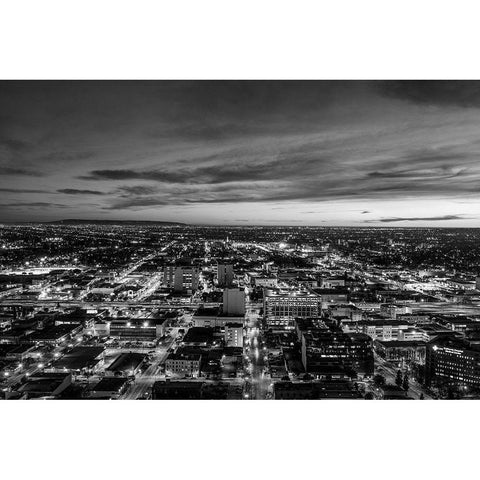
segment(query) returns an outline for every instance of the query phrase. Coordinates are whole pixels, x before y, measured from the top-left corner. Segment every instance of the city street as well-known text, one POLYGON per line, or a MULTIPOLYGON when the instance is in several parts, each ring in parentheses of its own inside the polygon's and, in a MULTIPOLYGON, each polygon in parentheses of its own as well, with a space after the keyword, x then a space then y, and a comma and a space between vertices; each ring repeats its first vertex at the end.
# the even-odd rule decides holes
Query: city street
MULTIPOLYGON (((387 384, 395 385, 396 376, 399 368, 394 366, 379 356, 375 354, 375 364, 381 375, 383 375, 386 379, 387 384)), ((407 394, 415 399, 419 399, 423 393, 424 399, 432 400, 432 398, 414 379, 410 378, 409 384, 409 388, 407 394)))
POLYGON ((247 371, 250 379, 249 383, 251 386, 248 392, 248 399, 266 399, 270 383, 271 382, 269 376, 266 372, 267 368, 267 363, 268 353, 262 342, 260 315, 247 303, 246 308, 246 322, 247 334, 244 349, 248 364, 247 371))

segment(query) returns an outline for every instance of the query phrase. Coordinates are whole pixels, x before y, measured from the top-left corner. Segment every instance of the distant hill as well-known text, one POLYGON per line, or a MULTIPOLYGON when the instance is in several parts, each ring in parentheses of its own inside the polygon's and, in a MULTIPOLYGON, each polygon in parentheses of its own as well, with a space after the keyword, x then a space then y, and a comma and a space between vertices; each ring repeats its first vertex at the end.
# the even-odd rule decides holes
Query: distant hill
POLYGON ((101 220, 79 219, 65 219, 63 220, 48 222, 48 224, 61 225, 85 225, 89 224, 96 225, 139 225, 162 226, 185 226, 188 224, 177 222, 155 221, 146 221, 124 220, 101 220))

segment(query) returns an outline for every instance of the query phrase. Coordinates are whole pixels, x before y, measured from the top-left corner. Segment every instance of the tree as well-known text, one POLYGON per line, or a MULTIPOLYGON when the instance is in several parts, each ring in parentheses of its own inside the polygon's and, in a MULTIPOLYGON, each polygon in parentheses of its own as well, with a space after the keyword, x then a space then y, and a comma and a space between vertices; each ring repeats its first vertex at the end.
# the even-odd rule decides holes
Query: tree
POLYGON ((376 387, 382 387, 386 384, 386 380, 384 376, 380 374, 376 374, 373 378, 373 381, 376 387))
POLYGON ((425 400, 423 399, 425 398, 423 393, 422 392, 419 399, 421 400, 425 400))
POLYGON ((395 382, 398 387, 401 387, 403 383, 403 379, 401 370, 398 370, 397 373, 395 382))
POLYGON ((403 379, 402 386, 402 388, 406 391, 408 391, 409 387, 409 377, 408 372, 405 372, 403 379))

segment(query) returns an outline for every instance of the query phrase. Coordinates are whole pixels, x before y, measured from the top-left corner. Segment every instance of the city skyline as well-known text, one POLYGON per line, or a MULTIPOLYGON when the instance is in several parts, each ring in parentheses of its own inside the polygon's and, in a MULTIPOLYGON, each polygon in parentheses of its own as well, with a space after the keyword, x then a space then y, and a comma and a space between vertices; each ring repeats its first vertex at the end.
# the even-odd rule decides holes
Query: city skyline
POLYGON ((176 81, 93 81, 1 81, 0 86, 0 124, 1 222, 50 221, 72 218, 184 222, 188 224, 354 226, 403 226, 474 227, 478 226, 479 132, 480 83, 475 81, 176 81))

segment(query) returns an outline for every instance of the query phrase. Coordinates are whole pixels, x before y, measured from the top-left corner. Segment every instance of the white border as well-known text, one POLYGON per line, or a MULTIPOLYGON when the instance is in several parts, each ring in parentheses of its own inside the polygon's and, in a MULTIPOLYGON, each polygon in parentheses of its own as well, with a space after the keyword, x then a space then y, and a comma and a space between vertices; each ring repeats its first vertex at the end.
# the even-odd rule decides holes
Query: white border
POLYGON ((178 1, 146 0, 87 0, 68 2, 61 0, 0 0, 0 79, 196 79, 331 79, 478 78, 478 2, 470 0, 405 0, 388 2, 384 0, 340 0, 336 1, 306 0, 287 1, 283 0, 182 0, 178 1))
POLYGON ((477 470, 478 430, 478 403, 474 401, 319 401, 176 401, 62 401, 0 402, 2 429, 0 448, 2 455, 1 473, 42 480, 100 478, 128 479, 137 478, 194 478, 205 479, 270 478, 274 479, 311 478, 386 478, 394 480, 407 477, 444 479, 472 477, 477 470))
MULTIPOLYGON (((152 1, 96 0, 71 1, 59 0, 15 0, 0 3, 0 79, 293 79, 480 78, 478 55, 478 13, 474 1, 431 1, 339 0, 335 2, 270 0, 215 1, 205 0, 152 1)), ((68 477, 75 479, 96 478, 288 478, 460 478, 476 475, 479 422, 478 402, 371 402, 353 401, 267 402, 63 402, 0 402, 0 471, 5 478, 54 479, 68 477)))

